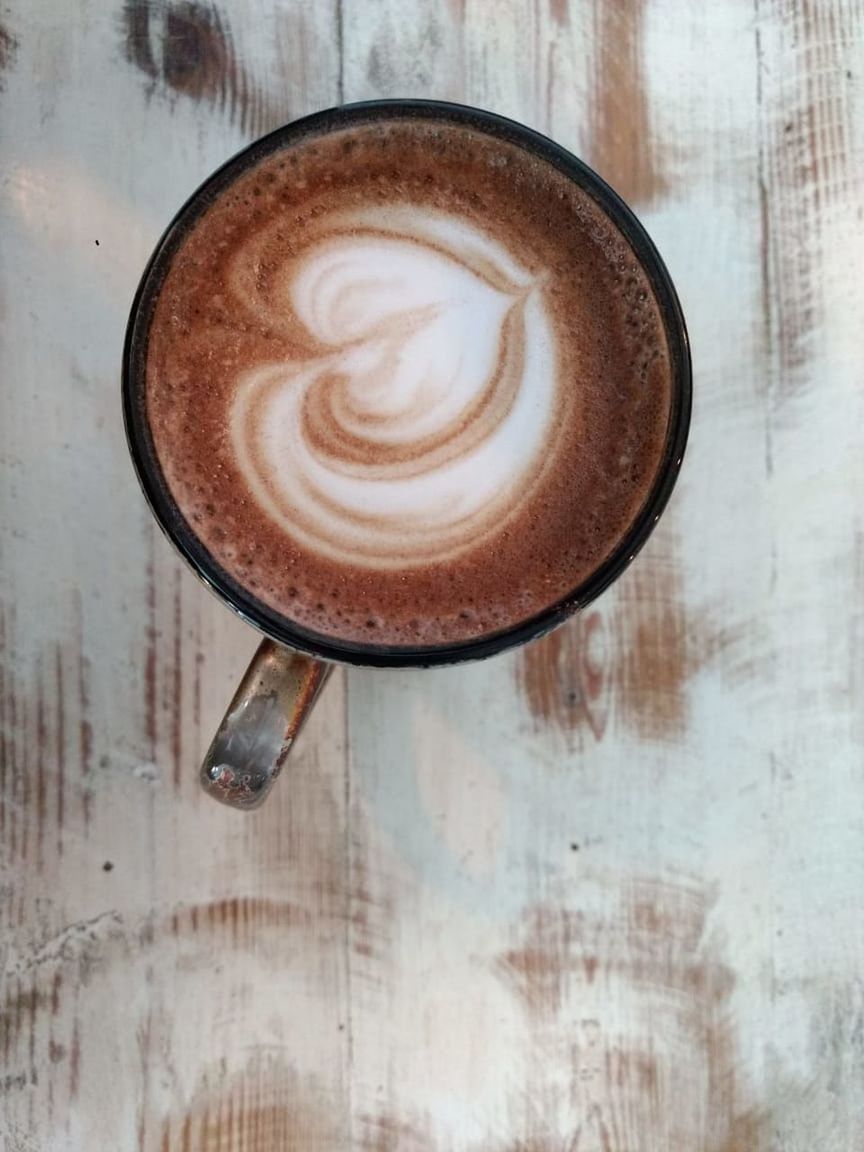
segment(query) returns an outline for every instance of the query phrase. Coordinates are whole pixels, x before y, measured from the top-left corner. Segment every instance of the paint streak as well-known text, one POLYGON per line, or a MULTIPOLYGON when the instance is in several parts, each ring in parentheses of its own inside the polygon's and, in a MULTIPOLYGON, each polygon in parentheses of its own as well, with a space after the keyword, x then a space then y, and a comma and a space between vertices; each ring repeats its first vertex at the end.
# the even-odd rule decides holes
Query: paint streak
POLYGON ((207 105, 227 117, 246 134, 257 136, 287 119, 277 113, 254 74, 249 72, 238 59, 231 29, 218 5, 202 0, 125 0, 122 17, 125 58, 149 78, 148 97, 158 92, 174 99, 179 96, 207 105))
POLYGON ((585 726, 599 742, 606 731, 611 680, 609 673, 609 647, 604 616, 598 611, 592 610, 574 618, 561 628, 526 648, 517 666, 517 680, 537 727, 553 725, 564 732, 574 732, 585 726))
POLYGON ((592 90, 589 111, 588 161, 631 205, 644 206, 659 200, 668 189, 663 169, 661 144, 656 140, 651 121, 645 75, 643 34, 645 0, 598 0, 594 5, 595 19, 592 90))
POLYGON ((10 70, 14 64, 18 49, 18 41, 4 24, 0 23, 0 93, 5 89, 4 73, 10 70))
POLYGON ((333 1101, 324 1087, 312 1077, 301 1076, 284 1061, 256 1055, 240 1073, 226 1080, 224 1072, 217 1068, 202 1076, 187 1108, 181 1113, 167 1117, 162 1122, 160 1139, 155 1145, 166 1152, 280 1152, 322 1152, 348 1147, 347 1124, 341 1101, 333 1101))
MULTIPOLYGON (((555 1132, 558 1147, 607 1149, 611 1152, 634 1148, 700 1148, 732 1151, 743 1132, 754 1133, 752 1105, 742 1080, 729 1002, 735 981, 716 940, 706 929, 713 898, 698 881, 678 877, 662 881, 650 878, 610 883, 600 912, 594 900, 589 911, 574 901, 565 906, 539 905, 527 910, 512 946, 497 959, 497 973, 515 995, 532 1030, 535 1058, 523 1088, 528 1099, 543 1101, 546 1113, 538 1130, 529 1114, 523 1139, 526 1146, 555 1132), (567 1052, 568 1088, 560 1087, 561 1052, 567 1052)), ((753 1152, 761 1147, 761 1140, 746 1149, 753 1152)))
POLYGON ((791 6, 779 0, 756 4, 755 46, 758 77, 759 160, 762 236, 763 311, 767 314, 769 357, 778 402, 810 384, 807 368, 815 336, 825 317, 822 269, 824 223, 834 206, 847 204, 856 184, 855 149, 850 138, 852 91, 845 62, 864 38, 864 7, 855 4, 822 6, 817 0, 804 0, 791 6), (767 59, 762 33, 762 21, 770 22, 780 43, 776 53, 767 59), (762 76, 783 75, 785 83, 764 84, 762 76))

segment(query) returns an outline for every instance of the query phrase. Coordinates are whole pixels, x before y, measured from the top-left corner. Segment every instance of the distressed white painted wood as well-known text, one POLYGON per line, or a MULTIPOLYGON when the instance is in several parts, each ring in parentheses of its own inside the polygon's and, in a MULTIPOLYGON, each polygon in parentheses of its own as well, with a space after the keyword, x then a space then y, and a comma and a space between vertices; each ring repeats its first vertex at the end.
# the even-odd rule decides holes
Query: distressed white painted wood
POLYGON ((864 1147, 864 775, 864 469, 860 334, 864 320, 864 9, 859 0, 734 1, 402 0, 219 0, 11 0, 0 11, 0 465, 0 1143, 12 1150, 277 1150, 290 1149, 797 1152, 864 1147), (492 107, 548 132, 583 156, 632 202, 661 248, 681 294, 693 341, 696 401, 687 467, 663 522, 636 565, 591 611, 534 648, 480 665, 425 673, 353 671, 333 679, 267 809, 240 817, 198 796, 194 769, 256 640, 182 568, 151 523, 127 459, 119 408, 119 359, 128 304, 149 250, 180 201, 214 167, 254 135, 317 106, 384 95, 438 96, 492 107))

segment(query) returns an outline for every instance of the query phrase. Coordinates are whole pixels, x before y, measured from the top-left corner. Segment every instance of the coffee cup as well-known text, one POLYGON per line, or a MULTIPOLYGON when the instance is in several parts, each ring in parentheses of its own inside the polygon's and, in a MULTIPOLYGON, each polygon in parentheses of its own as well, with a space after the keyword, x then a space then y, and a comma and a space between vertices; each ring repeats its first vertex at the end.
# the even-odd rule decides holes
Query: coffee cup
POLYGON ((681 465, 691 413, 691 367, 685 323, 672 281, 645 229, 612 189, 577 158, 535 131, 489 112, 442 102, 399 100, 343 106, 298 120, 250 145, 211 176, 182 207, 159 242, 139 284, 129 320, 123 359, 123 408, 130 453, 152 513, 182 556, 225 604, 265 635, 200 769, 204 789, 232 807, 253 808, 264 800, 334 664, 423 668, 485 658, 540 638, 595 598, 619 576, 647 539, 669 498, 681 465))

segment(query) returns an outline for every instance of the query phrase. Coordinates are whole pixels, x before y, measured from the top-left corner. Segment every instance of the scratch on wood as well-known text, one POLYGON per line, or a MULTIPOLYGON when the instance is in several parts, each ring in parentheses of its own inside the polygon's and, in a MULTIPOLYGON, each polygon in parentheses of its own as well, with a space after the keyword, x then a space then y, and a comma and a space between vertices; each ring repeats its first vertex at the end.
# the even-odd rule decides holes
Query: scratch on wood
POLYGON ((173 782, 175 790, 179 791, 182 783, 182 711, 183 707, 182 688, 182 584, 180 567, 175 567, 174 607, 173 630, 174 628, 171 716, 171 741, 173 765, 173 782))
POLYGON ((56 971, 52 980, 50 1004, 50 1010, 52 1018, 57 1018, 59 1014, 61 1002, 60 994, 63 984, 63 973, 59 970, 56 971))
POLYGON ((62 859, 65 809, 65 766, 66 762, 65 745, 65 704, 63 658, 62 649, 58 643, 55 650, 55 702, 56 706, 55 721, 56 764, 57 856, 62 859))
POLYGON ((645 0, 595 0, 595 41, 593 87, 590 108, 590 138, 588 160, 632 205, 647 205, 659 199, 667 190, 667 182, 662 163, 662 144, 656 140, 651 120, 645 76, 643 32, 645 0))
POLYGON ((36 741, 36 784, 37 870, 42 871, 44 864, 44 845, 47 799, 47 783, 46 779, 48 750, 48 730, 47 725, 43 658, 40 656, 37 662, 36 741))
MULTIPOLYGON (((137 1038, 140 1066, 140 1077, 138 1082, 137 1103, 138 1118, 137 1125, 137 1146, 140 1150, 146 1148, 147 1125, 150 1088, 150 1064, 153 1018, 153 1010, 152 997, 148 997, 148 1006, 143 1024, 137 1028, 137 1038)), ((146 983, 149 990, 152 986, 153 968, 149 966, 146 973, 146 983)))
POLYGON ((73 1021, 69 1060, 69 1101, 74 1101, 77 1097, 80 1085, 81 1057, 81 1046, 80 1023, 77 1011, 73 1021))
POLYGON ((28 1070, 31 1083, 35 1083, 38 1076, 36 1061, 37 1013, 42 998, 37 988, 36 983, 37 978, 35 973, 31 973, 29 1007, 27 1024, 28 1030, 28 1070))
POLYGON ((90 714, 90 662, 85 651, 85 642, 81 596, 80 592, 76 594, 77 670, 79 717, 79 745, 84 832, 89 829, 91 813, 90 777, 92 765, 93 743, 93 729, 90 714))
MULTIPOLYGON (((757 175, 759 198, 760 236, 760 277, 761 307, 760 323, 768 357, 765 371, 761 375, 761 388, 770 394, 773 390, 774 360, 772 345, 771 250, 770 236, 771 222, 767 176, 767 157, 764 131, 760 130, 758 135, 757 158, 757 175)), ((762 41, 762 32, 759 22, 759 0, 754 0, 755 18, 756 88, 757 118, 761 125, 763 115, 765 62, 762 41)), ((765 427, 765 474, 769 479, 773 473, 773 424, 770 411, 766 414, 765 427)))
POLYGON ((31 723, 31 696, 26 679, 21 686, 20 694, 19 777, 20 784, 17 790, 17 802, 16 807, 21 829, 20 850, 20 858, 23 866, 28 866, 30 862, 30 836, 32 819, 31 806, 31 761, 33 725, 31 723))
POLYGON ((200 738, 201 720, 202 669, 205 659, 202 633, 200 601, 196 610, 195 621, 196 619, 193 644, 195 649, 194 664, 194 675, 192 699, 192 719, 200 738))
POLYGON ((156 690, 157 662, 156 594, 155 571, 155 530, 151 527, 150 531, 149 552, 146 573, 147 586, 146 593, 147 620, 144 665, 144 684, 145 728, 150 750, 150 760, 155 763, 157 750, 157 694, 156 690))

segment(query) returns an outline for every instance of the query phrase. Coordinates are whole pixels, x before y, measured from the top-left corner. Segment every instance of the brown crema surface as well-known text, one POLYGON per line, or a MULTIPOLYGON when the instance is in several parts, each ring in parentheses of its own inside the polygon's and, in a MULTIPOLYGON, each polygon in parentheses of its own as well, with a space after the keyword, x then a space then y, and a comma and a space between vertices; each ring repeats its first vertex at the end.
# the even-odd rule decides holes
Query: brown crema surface
MULTIPOLYGON (((574 592, 612 552, 630 528, 654 485, 665 445, 671 400, 671 371, 663 323, 646 277, 626 241, 585 192, 548 164, 512 144, 461 125, 405 119, 359 125, 297 142, 246 171, 204 212, 173 258, 153 315, 147 354, 146 407, 157 455, 169 490, 187 522, 217 563, 256 598, 302 627, 342 640, 404 646, 449 644, 512 627, 574 592), (268 312, 255 313, 236 292, 237 268, 253 249, 256 290, 266 296, 282 268, 298 257, 329 215, 392 204, 446 212, 490 236, 539 282, 556 344, 556 404, 542 467, 500 520, 500 529, 444 561, 382 568, 326 556, 295 536, 256 499, 239 469, 229 429, 238 378, 262 365, 308 362, 321 351, 290 314, 276 325, 268 312)), ((323 419, 317 404, 309 422, 323 419)))

